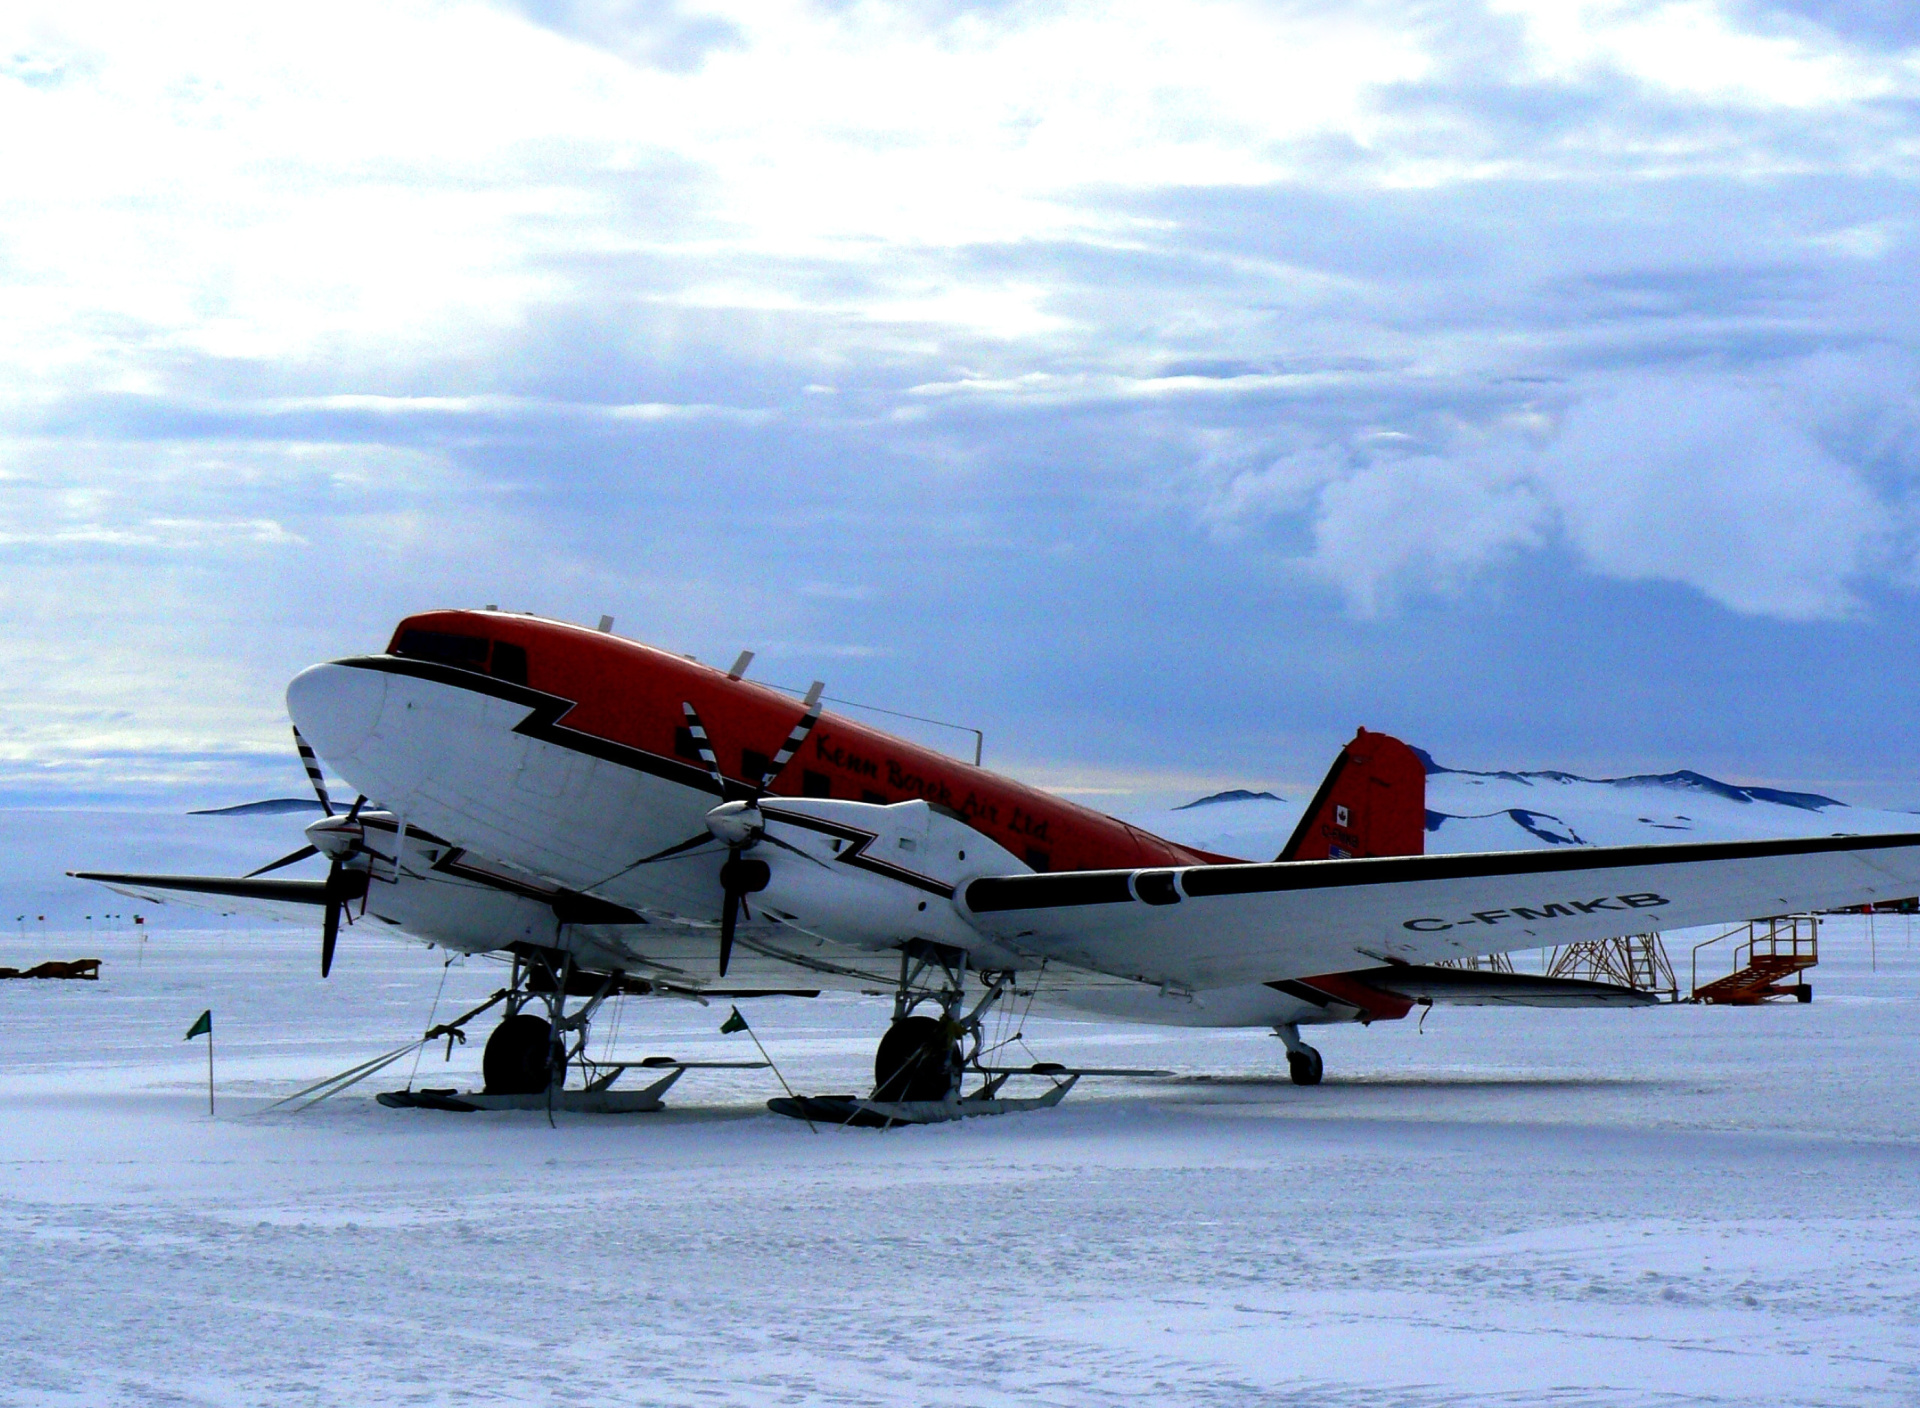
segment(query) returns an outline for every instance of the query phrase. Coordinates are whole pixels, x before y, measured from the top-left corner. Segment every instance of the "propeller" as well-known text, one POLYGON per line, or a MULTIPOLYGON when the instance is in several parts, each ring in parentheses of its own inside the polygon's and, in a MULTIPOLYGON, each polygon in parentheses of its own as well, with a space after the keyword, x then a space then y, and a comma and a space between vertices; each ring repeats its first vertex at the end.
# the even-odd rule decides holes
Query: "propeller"
POLYGON ((706 830, 635 863, 639 865, 667 859, 716 841, 726 848, 727 859, 721 866, 722 904, 718 975, 727 976, 740 917, 744 913, 751 919, 745 897, 766 888, 772 874, 766 862, 743 853, 764 841, 804 856, 806 852, 767 834, 759 805, 820 720, 824 682, 814 681, 804 699, 803 713, 774 757, 756 778, 744 779, 754 792, 750 799, 725 800, 729 786, 720 768, 707 731, 692 702, 682 702, 689 733, 722 801, 706 818, 706 830))
MULTIPOLYGON (((350 831, 367 799, 361 794, 346 812, 342 826, 327 829, 348 832, 348 844, 338 853, 329 852, 330 861, 325 883, 321 952, 321 977, 329 977, 343 916, 351 923, 346 907, 349 901, 366 897, 368 880, 364 870, 348 868, 346 862, 364 848, 362 837, 350 831)), ((336 817, 316 754, 295 725, 292 730, 297 749, 326 819, 336 817)), ((250 873, 246 879, 266 874, 320 853, 318 845, 308 844, 250 873)))
MULTIPOLYGON (((347 902, 356 898, 364 898, 367 892, 368 878, 366 871, 346 869, 345 861, 362 848, 362 841, 355 837, 345 852, 331 859, 326 882, 321 952, 321 977, 329 978, 343 913, 347 902)), ((366 799, 361 795, 354 802, 346 815, 347 823, 355 822, 366 799)))

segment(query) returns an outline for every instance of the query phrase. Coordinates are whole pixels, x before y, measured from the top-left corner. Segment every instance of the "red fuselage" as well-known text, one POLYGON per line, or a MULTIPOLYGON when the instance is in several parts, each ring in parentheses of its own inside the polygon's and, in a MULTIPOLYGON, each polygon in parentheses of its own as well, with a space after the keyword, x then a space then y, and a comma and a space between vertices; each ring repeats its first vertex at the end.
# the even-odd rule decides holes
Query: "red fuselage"
MULTIPOLYGON (((801 706, 791 695, 666 651, 576 625, 502 612, 445 610, 409 616, 395 630, 389 653, 441 660, 573 702, 562 718, 567 729, 693 767, 702 766, 682 706, 692 703, 710 735, 722 774, 732 780, 757 778, 800 717, 801 706)), ((884 804, 920 799, 970 825, 1037 871, 1183 866, 1226 859, 1180 846, 1110 817, 836 714, 827 713, 771 788, 775 795, 827 797, 884 804)))

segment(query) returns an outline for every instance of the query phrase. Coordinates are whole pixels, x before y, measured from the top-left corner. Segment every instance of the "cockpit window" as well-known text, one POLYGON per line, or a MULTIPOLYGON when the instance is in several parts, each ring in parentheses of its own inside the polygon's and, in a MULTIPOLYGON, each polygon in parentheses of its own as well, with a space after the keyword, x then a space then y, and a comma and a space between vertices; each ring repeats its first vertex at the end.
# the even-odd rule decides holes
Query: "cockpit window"
POLYGON ((527 683, 527 653, 523 647, 505 642, 493 642, 490 672, 494 677, 523 686, 527 683))
POLYGON ((393 655, 430 661, 493 676, 508 682, 525 685, 528 678, 528 656, 523 646, 461 634, 410 628, 401 631, 388 652, 393 655))
POLYGON ((400 656, 432 661, 478 672, 486 672, 489 642, 485 638, 418 629, 407 629, 401 632, 390 653, 400 656))

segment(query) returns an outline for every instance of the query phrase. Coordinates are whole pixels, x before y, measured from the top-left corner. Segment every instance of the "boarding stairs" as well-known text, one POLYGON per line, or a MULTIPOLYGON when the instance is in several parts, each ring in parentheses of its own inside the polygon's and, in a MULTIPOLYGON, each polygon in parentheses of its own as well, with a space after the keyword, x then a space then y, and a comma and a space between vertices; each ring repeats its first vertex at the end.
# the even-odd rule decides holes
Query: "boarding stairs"
POLYGON ((1787 998, 1810 1003, 1813 989, 1798 976, 1818 963, 1818 918, 1810 914, 1754 921, 1696 945, 1693 951, 1693 1002, 1707 1004, 1749 1006, 1787 998), (1734 949, 1734 972, 1701 984, 1698 974, 1701 952, 1717 944, 1743 936, 1734 949))

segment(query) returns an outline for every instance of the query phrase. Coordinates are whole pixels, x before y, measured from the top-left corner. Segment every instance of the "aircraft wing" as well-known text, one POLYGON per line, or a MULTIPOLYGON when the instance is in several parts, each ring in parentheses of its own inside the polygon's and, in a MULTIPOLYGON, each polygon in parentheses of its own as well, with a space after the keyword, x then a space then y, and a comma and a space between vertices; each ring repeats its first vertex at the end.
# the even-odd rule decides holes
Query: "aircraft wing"
POLYGON ((966 885, 959 897, 975 926, 1017 951, 1139 981, 1199 989, 1294 979, 1351 969, 1356 957, 1421 964, 1547 945, 1894 899, 1920 893, 1920 833, 1625 847, 1570 847, 1536 851, 1201 866, 1174 870, 1094 871, 980 878, 966 885))
POLYGON ((281 920, 316 922, 327 901, 325 881, 178 875, 153 875, 89 872, 67 872, 72 878, 99 883, 118 893, 154 904, 176 903, 226 913, 240 913, 281 920))

